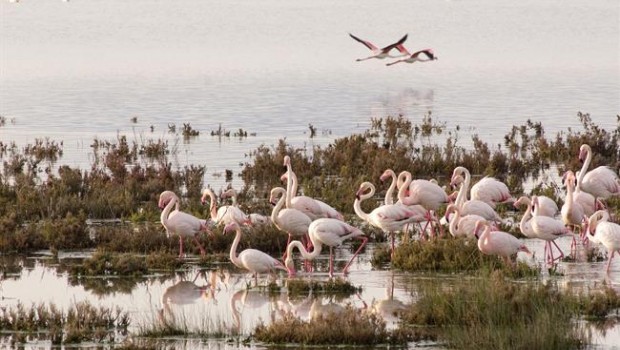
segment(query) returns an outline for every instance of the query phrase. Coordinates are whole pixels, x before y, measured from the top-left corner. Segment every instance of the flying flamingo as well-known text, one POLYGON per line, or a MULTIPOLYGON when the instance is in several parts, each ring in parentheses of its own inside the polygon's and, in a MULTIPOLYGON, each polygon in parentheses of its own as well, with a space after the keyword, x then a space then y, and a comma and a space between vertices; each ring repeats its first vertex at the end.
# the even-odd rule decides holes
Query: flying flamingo
POLYGON ((313 247, 313 251, 309 252, 300 241, 292 241, 287 246, 285 265, 289 272, 289 276, 295 276, 295 270, 293 260, 293 248, 297 247, 303 258, 307 260, 312 260, 320 254, 323 245, 330 246, 329 271, 329 276, 333 277, 333 248, 342 245, 345 240, 352 238, 361 239, 362 243, 353 256, 345 266, 343 270, 343 274, 347 273, 349 267, 354 259, 366 244, 368 239, 361 230, 337 219, 329 218, 322 218, 316 220, 311 223, 308 229, 309 236, 313 247))
POLYGON ((512 265, 510 257, 516 254, 520 251, 532 254, 529 250, 520 240, 508 233, 501 231, 495 231, 491 232, 491 227, 486 221, 478 221, 475 226, 474 231, 475 235, 478 239, 478 247, 481 252, 487 255, 500 255, 508 265, 512 265), (484 228, 482 234, 478 234, 481 228, 484 228))
POLYGON ((372 55, 365 58, 356 59, 356 61, 362 61, 375 58, 378 59, 383 59, 388 57, 392 58, 396 58, 401 57, 408 54, 408 53, 401 51, 405 48, 401 46, 406 40, 408 35, 407 34, 404 36, 397 42, 380 49, 369 41, 366 41, 359 38, 350 33, 348 34, 355 40, 361 43, 365 46, 372 51, 372 55), (402 54, 398 56, 390 56, 389 52, 395 48, 402 54))
POLYGON ((286 204, 286 208, 294 208, 303 212, 313 220, 320 218, 333 218, 341 220, 344 220, 342 214, 332 207, 322 201, 306 196, 296 196, 298 185, 296 174, 293 172, 290 158, 288 155, 284 157, 284 165, 287 169, 287 172, 281 176, 281 179, 286 179, 287 183, 286 204))
POLYGON ((203 247, 197 239, 197 234, 202 231, 208 231, 204 220, 201 220, 191 215, 176 209, 172 211, 173 207, 178 204, 179 200, 178 196, 173 191, 165 191, 160 194, 158 206, 163 209, 160 219, 169 236, 172 233, 179 235, 180 246, 179 249, 179 258, 183 258, 183 237, 193 237, 200 249, 201 255, 205 255, 205 251, 203 247))
POLYGON ((225 226, 224 231, 226 233, 236 230, 236 235, 230 250, 230 260, 237 267, 248 270, 253 273, 256 285, 258 285, 258 273, 273 273, 278 269, 285 271, 287 271, 286 267, 278 260, 259 250, 253 249, 245 249, 237 255, 236 251, 241 238, 242 232, 240 226, 234 221, 225 226))
POLYGON ((398 50, 406 56, 410 56, 409 57, 397 60, 393 62, 385 64, 389 66, 402 62, 409 63, 422 62, 426 62, 439 59, 434 55, 433 49, 426 49, 415 52, 412 54, 405 49, 402 45, 399 45, 398 50), (419 55, 424 54, 428 59, 422 59, 419 55))
MULTIPOLYGON (((354 211, 358 216, 370 224, 387 232, 391 235, 391 254, 393 258, 395 241, 394 232, 400 230, 406 225, 419 219, 416 213, 404 205, 395 204, 391 205, 383 205, 375 209, 370 213, 365 213, 361 208, 361 202, 374 196, 376 190, 374 185, 369 182, 363 182, 356 193, 356 198, 354 202, 354 211)), ((404 186, 401 191, 405 190, 404 186)))
POLYGON ((590 171, 587 171, 592 159, 592 152, 591 147, 587 144, 582 144, 580 148, 579 159, 584 161, 577 180, 576 191, 581 190, 590 193, 596 198, 606 199, 612 196, 616 196, 620 195, 620 180, 617 174, 610 168, 606 166, 600 166, 590 171))
POLYGON ((251 223, 249 217, 242 211, 237 207, 233 205, 226 205, 216 209, 216 196, 210 188, 205 188, 202 193, 201 202, 204 205, 206 202, 207 195, 210 199, 210 212, 211 218, 216 225, 226 225, 234 221, 241 225, 251 223))
MULTIPOLYGON (((271 189, 269 203, 275 204, 271 216, 271 221, 275 224, 278 229, 288 233, 287 247, 291 240, 292 236, 301 237, 305 241, 305 237, 308 233, 308 228, 312 221, 305 213, 293 208, 283 208, 286 200, 286 189, 279 187, 271 189), (279 200, 276 202, 277 197, 279 196, 279 200)), ((283 258, 283 260, 286 256, 286 251, 283 258)))
POLYGON ((620 225, 607 221, 609 218, 609 214, 605 211, 598 211, 592 215, 589 220, 589 225, 595 226, 595 230, 588 229, 587 235, 592 236, 601 244, 605 246, 608 252, 609 256, 606 271, 608 274, 611 264, 611 262, 616 252, 620 252, 620 225))
POLYGON ((467 168, 461 166, 454 168, 451 180, 451 187, 460 184, 460 187, 455 200, 455 204, 460 210, 460 214, 464 216, 475 214, 480 216, 489 221, 494 221, 500 223, 504 221, 502 219, 497 213, 493 207, 486 202, 478 199, 467 200, 467 194, 471 181, 471 175, 467 168))
POLYGON ((460 236, 470 236, 470 237, 474 235, 474 229, 477 221, 487 221, 482 217, 475 214, 471 214, 461 217, 459 208, 455 204, 451 204, 447 207, 445 215, 449 223, 449 231, 451 235, 455 237, 460 236), (450 214, 454 213, 454 218, 450 218, 450 214))

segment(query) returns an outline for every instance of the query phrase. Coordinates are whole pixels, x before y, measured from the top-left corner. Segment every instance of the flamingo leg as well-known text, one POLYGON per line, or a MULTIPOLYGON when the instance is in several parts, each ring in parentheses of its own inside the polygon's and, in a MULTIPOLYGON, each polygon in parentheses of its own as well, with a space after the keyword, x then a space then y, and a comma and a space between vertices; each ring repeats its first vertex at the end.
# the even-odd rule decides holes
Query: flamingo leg
POLYGON ((391 238, 391 257, 392 259, 394 255, 395 245, 395 236, 394 232, 390 232, 391 238))
POLYGON ((333 247, 330 246, 330 250, 329 265, 329 276, 330 278, 333 277, 333 247))
POLYGON ((194 239, 196 243, 199 247, 200 248, 201 256, 203 256, 207 253, 206 252, 204 248, 201 244, 196 236, 194 236, 194 239))
POLYGON ((284 253, 282 257, 282 260, 285 261, 287 256, 287 248, 290 243, 291 239, 291 235, 289 232, 287 242, 286 244, 284 253))
POLYGON ((608 273, 609 273, 610 265, 611 267, 611 262, 614 256, 615 252, 616 251, 612 251, 610 256, 608 260, 606 271, 608 273))
POLYGON ((357 238, 362 240, 363 242, 354 254, 353 256, 344 268, 343 270, 343 274, 347 274, 348 269, 352 262, 355 258, 360 252, 366 244, 368 240, 368 238, 364 236, 358 236, 357 238))
POLYGON ((179 258, 182 259, 183 257, 183 237, 181 236, 179 236, 180 243, 179 254, 179 258))
POLYGON ((564 258, 564 256, 563 252, 560 248, 555 241, 556 240, 552 240, 551 242, 557 249, 560 255, 559 255, 558 259, 560 259, 564 258))

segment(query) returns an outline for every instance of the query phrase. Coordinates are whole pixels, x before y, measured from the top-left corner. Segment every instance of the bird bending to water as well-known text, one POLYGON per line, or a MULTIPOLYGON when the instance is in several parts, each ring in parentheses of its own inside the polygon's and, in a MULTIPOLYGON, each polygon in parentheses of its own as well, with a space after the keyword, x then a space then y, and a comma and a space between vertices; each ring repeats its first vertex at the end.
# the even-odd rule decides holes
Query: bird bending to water
POLYGON ((390 66, 402 62, 409 63, 422 62, 426 62, 439 59, 434 55, 433 49, 426 49, 415 52, 412 54, 405 49, 400 45, 404 50, 400 52, 409 57, 397 60, 393 62, 387 63, 386 66, 390 66), (423 59, 419 56, 423 54, 427 57, 427 59, 423 59))
POLYGON ((589 218, 587 226, 593 226, 595 229, 586 229, 588 237, 592 236, 596 241, 605 246, 608 252, 609 256, 606 271, 608 274, 611 264, 611 262, 616 252, 620 252, 620 225, 607 221, 609 218, 609 214, 605 211, 597 211, 589 218))
POLYGON ((361 230, 337 219, 329 218, 322 218, 316 220, 311 223, 308 229, 309 236, 313 246, 313 250, 309 252, 300 241, 292 241, 287 246, 285 265, 287 267, 290 276, 295 275, 292 253, 293 248, 297 247, 304 259, 311 260, 315 258, 320 254, 323 245, 330 246, 329 271, 330 278, 333 275, 333 247, 341 246, 346 239, 355 238, 362 240, 362 243, 353 256, 346 265, 343 270, 343 274, 347 273, 349 267, 355 258, 366 244, 368 239, 361 230))
POLYGON ((380 49, 369 41, 363 40, 350 33, 348 34, 355 40, 361 43, 365 46, 372 51, 372 55, 365 58, 356 59, 356 61, 362 61, 375 58, 378 59, 383 59, 388 57, 392 58, 396 58, 401 57, 408 54, 405 49, 402 45, 407 39, 407 34, 405 35, 397 42, 380 49), (388 53, 393 49, 397 49, 402 54, 397 56, 392 56, 388 53), (405 52, 401 51, 404 50, 405 52))
POLYGON ((172 212, 173 207, 178 205, 179 199, 177 195, 171 191, 165 191, 160 194, 158 206, 163 209, 160 219, 168 234, 174 233, 179 235, 180 244, 179 253, 179 258, 183 258, 183 237, 193 237, 200 249, 201 255, 205 255, 205 250, 198 240, 197 238, 197 234, 202 231, 208 232, 205 221, 197 218, 192 215, 179 211, 178 207, 172 212))
POLYGON ((230 250, 230 261, 237 267, 248 270, 253 273, 256 285, 258 285, 258 273, 273 273, 278 269, 285 271, 288 271, 282 263, 282 262, 259 250, 253 249, 245 249, 237 255, 236 251, 241 238, 242 232, 240 226, 235 222, 231 222, 225 226, 224 230, 225 234, 232 231, 236 231, 236 235, 230 250))

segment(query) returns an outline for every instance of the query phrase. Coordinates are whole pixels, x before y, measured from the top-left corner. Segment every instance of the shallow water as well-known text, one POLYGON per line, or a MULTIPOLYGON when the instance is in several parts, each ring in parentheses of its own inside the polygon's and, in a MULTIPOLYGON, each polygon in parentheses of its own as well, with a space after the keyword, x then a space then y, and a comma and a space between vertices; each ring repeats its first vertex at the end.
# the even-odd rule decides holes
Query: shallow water
MULTIPOLYGON (((374 312, 384 316, 390 328, 396 325, 397 319, 392 313, 395 309, 414 302, 417 288, 426 283, 441 283, 449 286, 463 280, 463 276, 458 274, 413 274, 373 269, 369 262, 375 245, 371 245, 354 263, 346 279, 354 285, 363 287, 362 292, 346 297, 331 297, 317 294, 289 296, 285 287, 287 278, 280 274, 275 281, 282 289, 277 293, 254 287, 248 289, 254 282, 250 275, 242 273, 229 264, 202 270, 197 270, 190 257, 183 272, 160 274, 137 279, 124 277, 97 277, 75 278, 58 268, 60 260, 66 263, 89 253, 60 254, 59 261, 40 254, 18 262, 24 267, 20 272, 8 276, 2 282, 0 306, 4 307, 21 303, 26 304, 52 302, 64 308, 83 300, 102 306, 119 307, 129 313, 132 321, 129 331, 133 334, 165 319, 185 326, 191 331, 237 333, 248 336, 260 322, 269 323, 290 311, 302 319, 308 320, 323 312, 340 309, 347 305, 369 312, 374 312)), ((541 278, 545 283, 556 283, 560 288, 576 292, 596 290, 605 284, 620 292, 620 262, 614 262, 610 274, 605 274, 605 261, 593 263, 584 262, 560 263, 556 274, 550 275, 544 268, 541 278)), ((592 326, 594 348, 615 349, 620 343, 620 325, 616 324, 603 331, 592 326)), ((204 341, 193 339, 165 340, 161 343, 184 348, 227 348, 226 339, 204 341)), ((328 255, 324 253, 318 259, 313 273, 299 272, 301 278, 323 280, 327 279, 328 255)), ((525 240, 535 257, 520 254, 519 258, 531 264, 542 264, 543 246, 540 240, 525 240)), ((336 271, 342 268, 351 255, 349 249, 336 249, 336 271)), ((570 252, 570 237, 561 237, 557 242, 566 253, 570 252)), ((441 348, 438 344, 425 342, 408 344, 410 348, 424 347, 441 348)), ((264 286, 270 278, 263 276, 258 282, 264 286)), ((45 343, 33 343, 32 348, 39 346, 48 347, 45 343)), ((252 348, 261 348, 262 344, 252 344, 252 348)))

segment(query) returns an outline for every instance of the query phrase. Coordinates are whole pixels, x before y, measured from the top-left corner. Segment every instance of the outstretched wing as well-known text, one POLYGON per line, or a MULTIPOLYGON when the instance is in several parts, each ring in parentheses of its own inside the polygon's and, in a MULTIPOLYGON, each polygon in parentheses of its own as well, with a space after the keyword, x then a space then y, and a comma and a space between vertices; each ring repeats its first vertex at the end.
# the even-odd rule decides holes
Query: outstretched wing
POLYGON ((348 34, 355 40, 361 43, 367 47, 369 49, 375 51, 373 50, 378 50, 378 48, 370 42, 368 41, 363 40, 357 37, 350 33, 348 34))
POLYGON ((398 46, 402 45, 407 39, 408 34, 406 34, 397 42, 392 44, 385 47, 380 50, 385 53, 386 53, 395 48, 398 46))

